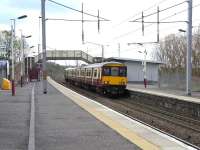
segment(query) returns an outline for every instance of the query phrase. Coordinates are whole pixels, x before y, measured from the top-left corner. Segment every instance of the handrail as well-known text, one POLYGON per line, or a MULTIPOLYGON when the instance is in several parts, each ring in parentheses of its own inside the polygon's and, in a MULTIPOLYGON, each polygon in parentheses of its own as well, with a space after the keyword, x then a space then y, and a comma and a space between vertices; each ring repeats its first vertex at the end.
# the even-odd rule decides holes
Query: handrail
MULTIPOLYGON (((84 61, 88 63, 93 63, 93 57, 85 52, 81 50, 58 50, 54 51, 50 50, 47 50, 46 54, 47 53, 46 57, 47 55, 47 60, 60 60, 58 59, 65 60, 80 60, 84 61)), ((38 57, 38 54, 36 57, 35 55, 35 60, 38 61, 42 59, 41 55, 43 54, 41 52, 38 57)))

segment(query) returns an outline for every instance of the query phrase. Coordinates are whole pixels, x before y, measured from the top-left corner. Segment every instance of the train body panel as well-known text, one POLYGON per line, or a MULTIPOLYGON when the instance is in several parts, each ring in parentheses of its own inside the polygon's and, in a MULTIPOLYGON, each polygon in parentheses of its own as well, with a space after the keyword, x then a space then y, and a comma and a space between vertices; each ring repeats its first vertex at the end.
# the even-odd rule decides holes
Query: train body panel
POLYGON ((125 65, 121 63, 115 62, 106 62, 102 63, 94 64, 82 67, 73 68, 69 68, 65 70, 65 80, 70 82, 76 85, 79 85, 85 87, 94 89, 103 93, 114 95, 118 94, 122 94, 125 90, 127 83, 127 69, 125 65))
POLYGON ((116 85, 126 85, 127 83, 127 78, 125 77, 119 77, 113 76, 115 77, 111 76, 103 76, 102 78, 102 82, 103 84, 116 85))

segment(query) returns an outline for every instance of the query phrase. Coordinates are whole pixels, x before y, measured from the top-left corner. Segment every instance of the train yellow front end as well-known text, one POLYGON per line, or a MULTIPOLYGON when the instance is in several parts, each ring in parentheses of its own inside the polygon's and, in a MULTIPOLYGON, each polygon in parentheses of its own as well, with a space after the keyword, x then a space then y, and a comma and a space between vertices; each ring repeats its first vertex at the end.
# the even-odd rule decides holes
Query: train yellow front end
POLYGON ((102 74, 101 78, 102 88, 103 92, 112 95, 118 95, 123 94, 126 88, 127 82, 127 68, 124 64, 118 63, 116 63, 112 62, 114 63, 109 63, 104 65, 102 68, 102 74))

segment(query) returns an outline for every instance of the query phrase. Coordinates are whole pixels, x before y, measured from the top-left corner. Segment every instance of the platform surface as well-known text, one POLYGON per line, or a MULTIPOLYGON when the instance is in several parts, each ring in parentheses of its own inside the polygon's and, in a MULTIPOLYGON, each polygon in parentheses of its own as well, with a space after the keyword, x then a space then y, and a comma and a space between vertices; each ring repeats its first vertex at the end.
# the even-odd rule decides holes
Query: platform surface
MULTIPOLYGON (((51 85, 52 85, 67 97, 69 97, 64 99, 69 99, 91 114, 106 125, 112 130, 119 134, 130 142, 142 149, 151 150, 156 150, 160 149, 167 150, 178 150, 195 149, 175 139, 157 131, 138 122, 133 120, 110 109, 92 100, 80 95, 77 93, 57 83, 49 78, 48 80, 51 85)), ((111 145, 110 146, 116 147, 113 149, 122 149, 117 146, 111 145)), ((98 122, 100 121, 95 120, 98 122)))
POLYGON ((16 96, 12 96, 11 91, 8 91, 0 90, 0 150, 27 150, 28 138, 29 133, 28 131, 29 127, 30 111, 29 113, 30 107, 30 92, 32 87, 32 83, 28 85, 23 86, 25 87, 17 87, 16 90, 16 96))
POLYGON ((131 83, 127 84, 127 89, 131 91, 133 91, 155 95, 166 97, 173 98, 181 100, 190 102, 200 104, 200 92, 192 92, 192 96, 187 96, 185 91, 176 90, 168 89, 161 89, 156 86, 151 85, 147 85, 147 88, 144 88, 144 85, 140 84, 134 84, 131 83))
POLYGON ((22 88, 17 86, 16 96, 11 96, 11 92, 7 91, 0 91, 0 149, 5 150, 27 150, 29 133, 30 109, 30 104, 33 86, 34 84, 35 94, 35 150, 112 150, 137 150, 141 149, 148 150, 186 150, 188 149, 193 150, 193 148, 182 143, 170 137, 126 117, 92 100, 78 94, 48 78, 49 84, 48 82, 47 94, 43 94, 42 86, 42 82, 29 83, 22 88))
POLYGON ((40 84, 36 84, 36 134, 36 149, 39 150, 139 150, 140 148, 126 139, 103 123, 95 118, 90 114, 84 110, 67 97, 50 85, 48 83, 48 92, 45 96, 42 92, 42 87, 40 84))

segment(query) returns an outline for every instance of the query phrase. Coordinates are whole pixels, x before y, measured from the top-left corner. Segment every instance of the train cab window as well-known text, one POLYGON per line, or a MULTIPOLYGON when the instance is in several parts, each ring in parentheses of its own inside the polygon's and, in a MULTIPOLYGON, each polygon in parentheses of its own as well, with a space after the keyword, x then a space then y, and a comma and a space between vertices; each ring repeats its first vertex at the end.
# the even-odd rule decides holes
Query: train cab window
POLYGON ((103 75, 106 76, 110 76, 110 68, 106 67, 104 67, 103 70, 103 75))
POLYGON ((126 67, 120 67, 119 70, 119 76, 125 76, 123 77, 128 76, 126 75, 127 73, 126 67))
POLYGON ((119 74, 119 68, 117 67, 111 67, 111 76, 118 76, 119 74))

